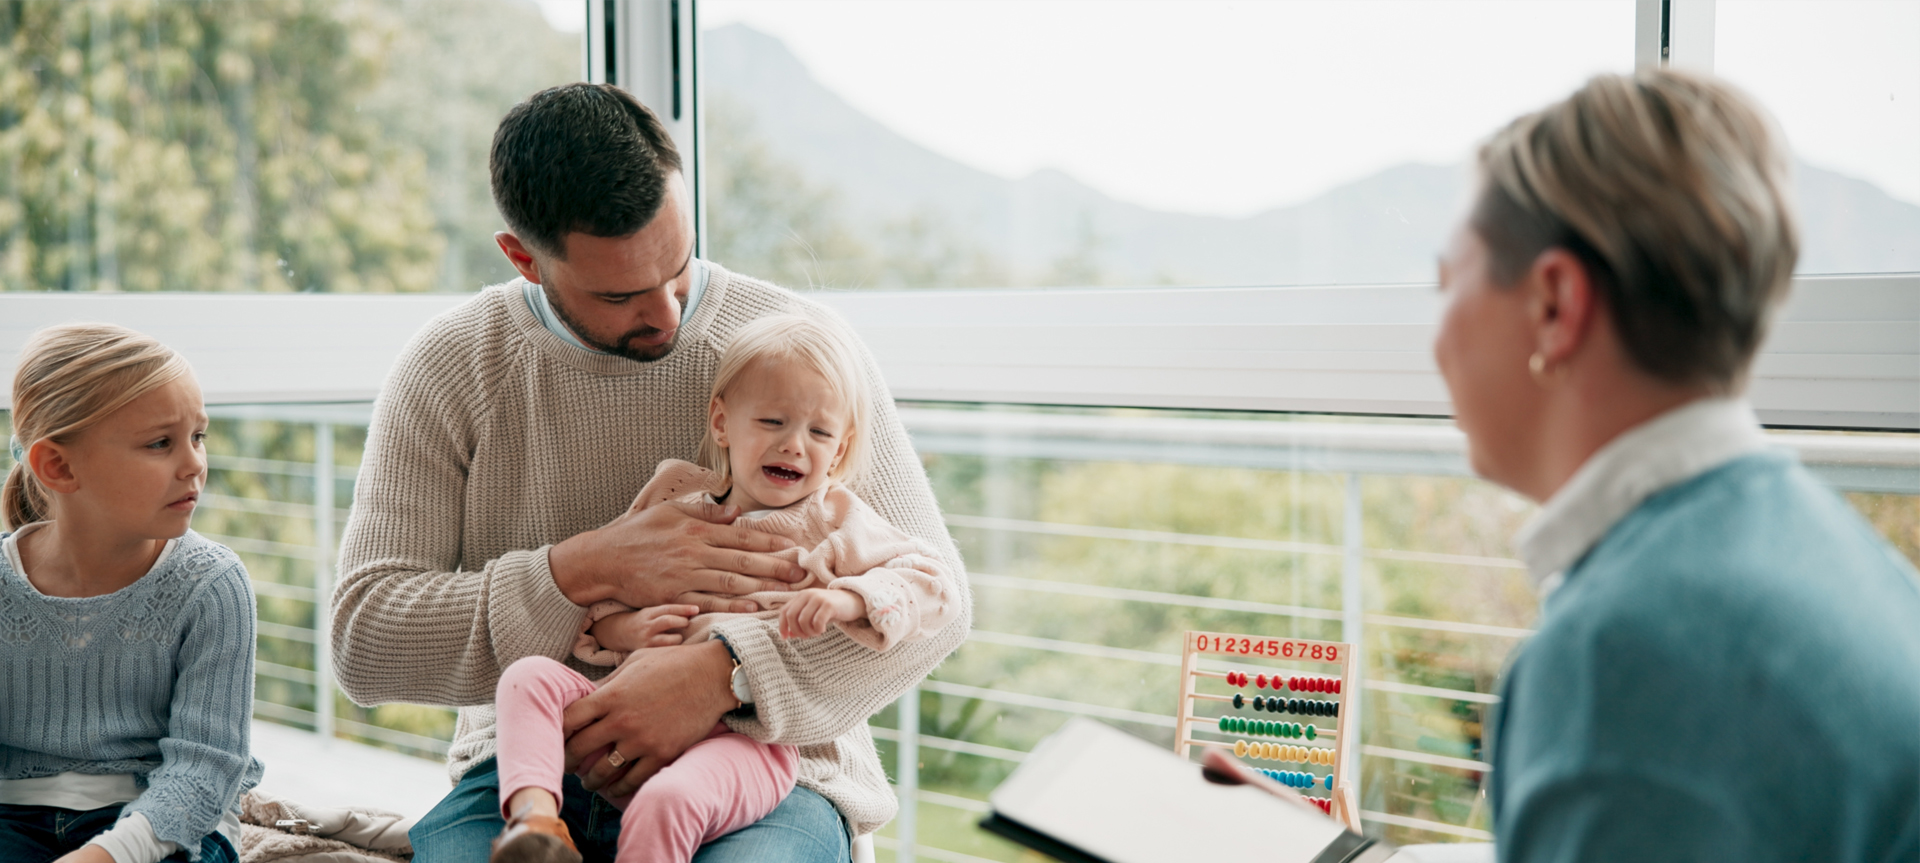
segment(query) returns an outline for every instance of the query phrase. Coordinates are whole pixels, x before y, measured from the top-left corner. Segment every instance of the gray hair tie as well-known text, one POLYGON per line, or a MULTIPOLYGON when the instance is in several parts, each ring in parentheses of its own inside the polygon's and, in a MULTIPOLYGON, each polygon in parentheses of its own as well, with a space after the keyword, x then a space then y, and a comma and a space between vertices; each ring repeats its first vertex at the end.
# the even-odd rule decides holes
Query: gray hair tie
POLYGON ((25 452, 17 436, 9 436, 9 444, 12 460, 17 463, 24 463, 26 460, 25 452))

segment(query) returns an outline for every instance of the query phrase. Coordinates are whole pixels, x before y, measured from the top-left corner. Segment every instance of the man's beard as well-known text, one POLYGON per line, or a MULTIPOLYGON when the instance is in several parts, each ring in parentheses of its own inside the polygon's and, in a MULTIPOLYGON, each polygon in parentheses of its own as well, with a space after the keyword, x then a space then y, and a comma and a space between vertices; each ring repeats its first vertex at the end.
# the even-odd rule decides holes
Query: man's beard
POLYGON ((585 345, 594 350, 640 362, 650 362, 662 359, 669 355, 675 347, 677 339, 655 346, 643 345, 629 347, 629 342, 637 338, 650 338, 661 332, 658 328, 646 327, 624 333, 615 344, 601 342, 576 320, 569 313, 550 289, 544 287, 549 306, 566 327, 585 345))

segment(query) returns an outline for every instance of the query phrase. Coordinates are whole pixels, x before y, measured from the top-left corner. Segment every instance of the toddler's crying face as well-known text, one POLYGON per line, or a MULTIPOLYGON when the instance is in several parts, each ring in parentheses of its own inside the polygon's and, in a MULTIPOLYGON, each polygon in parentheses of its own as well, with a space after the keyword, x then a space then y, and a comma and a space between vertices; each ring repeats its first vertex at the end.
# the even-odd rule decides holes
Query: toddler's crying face
POLYGON ((727 501, 749 511, 784 507, 804 499, 828 483, 829 474, 845 454, 852 411, 823 376, 799 363, 756 360, 712 403, 710 420, 715 441, 727 450, 734 491, 727 501))

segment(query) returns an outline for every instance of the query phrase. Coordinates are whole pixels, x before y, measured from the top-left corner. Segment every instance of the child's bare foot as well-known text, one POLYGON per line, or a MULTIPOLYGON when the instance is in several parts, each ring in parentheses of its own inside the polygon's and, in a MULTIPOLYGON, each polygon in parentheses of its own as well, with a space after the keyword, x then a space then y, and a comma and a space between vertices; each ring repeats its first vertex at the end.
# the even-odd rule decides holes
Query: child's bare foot
POLYGON ((502 833, 493 843, 490 863, 581 863, 582 857, 571 838, 569 828, 557 815, 557 803, 549 793, 538 789, 525 789, 513 795, 509 802, 517 806, 502 833))

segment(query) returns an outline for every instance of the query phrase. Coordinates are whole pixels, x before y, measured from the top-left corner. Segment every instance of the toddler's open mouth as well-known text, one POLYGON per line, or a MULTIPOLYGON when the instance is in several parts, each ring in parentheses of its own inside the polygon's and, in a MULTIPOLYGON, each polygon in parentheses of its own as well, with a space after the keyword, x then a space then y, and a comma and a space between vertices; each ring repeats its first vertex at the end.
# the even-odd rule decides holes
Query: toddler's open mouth
POLYGON ((763 472, 772 479, 782 482, 796 482, 805 477, 803 473, 784 467, 773 465, 767 465, 762 468, 763 472))

